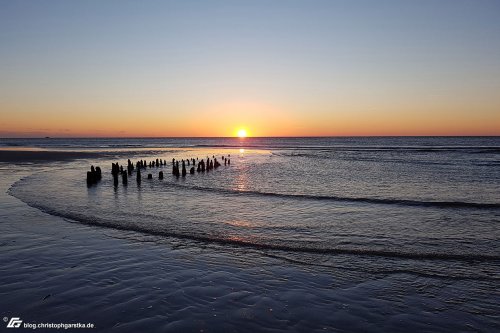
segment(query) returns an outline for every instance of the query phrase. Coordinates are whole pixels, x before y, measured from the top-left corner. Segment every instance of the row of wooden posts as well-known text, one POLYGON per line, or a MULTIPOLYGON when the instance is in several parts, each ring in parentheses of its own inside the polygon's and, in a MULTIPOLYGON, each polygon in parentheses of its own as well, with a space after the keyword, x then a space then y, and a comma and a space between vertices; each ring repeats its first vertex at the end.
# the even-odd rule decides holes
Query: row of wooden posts
MULTIPOLYGON (((211 160, 208 156, 205 163, 204 159, 199 160, 193 158, 185 160, 183 158, 180 162, 174 158, 172 160, 172 174, 177 177, 185 177, 187 174, 187 167, 191 166, 189 173, 193 175, 195 172, 208 172, 221 166, 221 164, 214 155, 211 160), (198 167, 195 169, 195 164, 198 167)), ((136 179, 139 184, 141 181, 141 169, 151 168, 155 167, 166 166, 167 164, 166 160, 158 159, 151 161, 141 160, 137 161, 135 165, 128 158, 126 173, 124 168, 117 163, 112 163, 112 167, 111 172, 115 185, 118 185, 118 178, 121 173, 122 182, 125 186, 128 182, 128 176, 132 176, 132 171, 136 168, 136 179)), ((102 179, 102 172, 100 166, 94 167, 92 164, 91 170, 87 172, 87 183, 89 186, 97 183, 102 179)), ((221 156, 225 166, 230 165, 230 154, 227 157, 221 156)), ((158 177, 161 181, 164 177, 163 171, 159 171, 158 177)), ((148 180, 154 178, 150 172, 147 176, 148 180)))

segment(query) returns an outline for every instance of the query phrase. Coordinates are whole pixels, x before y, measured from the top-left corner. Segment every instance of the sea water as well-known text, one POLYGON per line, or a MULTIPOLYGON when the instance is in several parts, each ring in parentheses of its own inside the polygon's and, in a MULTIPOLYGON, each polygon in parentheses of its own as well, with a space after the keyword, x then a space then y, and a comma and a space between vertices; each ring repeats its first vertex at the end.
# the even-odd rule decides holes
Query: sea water
POLYGON ((352 275, 369 277, 402 273, 414 278, 423 277, 445 281, 460 281, 485 282, 490 287, 500 280, 500 137, 389 137, 385 138, 261 138, 97 139, 2 139, 3 147, 32 147, 55 150, 96 151, 95 158, 44 166, 13 184, 8 193, 49 214, 65 217, 72 221, 125 231, 136 231, 140 235, 180 239, 193 242, 194 246, 216 245, 215 249, 237 249, 240 256, 247 249, 281 260, 284 266, 288 263, 330 269, 339 277, 352 275), (113 183, 110 164, 117 162, 125 167, 128 157, 131 161, 163 159, 168 165, 143 169, 141 183, 136 182, 135 169, 127 185, 113 183), (223 155, 232 162, 210 171, 178 178, 172 174, 172 160, 217 158, 221 163, 223 155), (91 164, 103 168, 103 179, 97 185, 86 186, 86 173, 91 164), (157 177, 160 170, 166 175, 162 181, 157 177), (152 180, 145 179, 148 172, 154 176, 152 180))
POLYGON ((499 272, 488 262, 500 260, 499 242, 500 230, 500 138, 447 138, 288 138, 206 139, 96 139, 12 140, 5 142, 45 148, 84 150, 92 149, 107 151, 130 147, 153 150, 118 151, 116 158, 102 158, 55 167, 22 179, 13 186, 11 193, 26 202, 49 213, 66 217, 84 223, 223 244, 276 250, 288 259, 309 261, 312 256, 317 263, 336 265, 338 254, 347 255, 349 268, 356 268, 358 262, 363 269, 384 270, 403 269, 418 274, 432 274, 454 277, 487 278, 499 272), (126 166, 127 157, 149 160, 160 158, 168 162, 166 166, 149 168, 142 171, 142 182, 137 185, 135 173, 129 177, 128 186, 114 186, 110 171, 112 161, 126 166), (172 174, 172 159, 204 159, 230 157, 231 164, 211 171, 177 178, 172 174), (86 187, 85 176, 90 164, 100 165, 104 173, 103 181, 94 186, 86 187), (162 180, 158 179, 159 170, 167 176, 162 180), (147 173, 153 173, 153 180, 146 180, 147 173))

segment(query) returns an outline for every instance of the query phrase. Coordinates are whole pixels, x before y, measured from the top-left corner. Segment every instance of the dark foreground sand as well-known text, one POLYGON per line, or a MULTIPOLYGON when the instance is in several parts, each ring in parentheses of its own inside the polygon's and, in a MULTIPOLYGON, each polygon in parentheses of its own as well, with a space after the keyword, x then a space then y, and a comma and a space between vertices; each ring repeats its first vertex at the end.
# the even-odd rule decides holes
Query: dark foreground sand
MULTIPOLYGON (((270 256, 264 251, 221 247, 167 238, 157 238, 136 233, 82 225, 43 213, 6 194, 10 184, 33 171, 30 166, 12 168, 9 164, 0 164, 0 315, 7 318, 20 317, 24 323, 91 323, 95 325, 94 332, 312 332, 338 331, 353 332, 492 331, 496 330, 494 316, 487 320, 474 317, 464 310, 463 300, 477 297, 462 292, 470 281, 451 281, 437 285, 435 280, 419 277, 410 279, 403 274, 382 275, 372 279, 341 279, 335 270, 291 263, 270 256)), ((6 323, 0 323, 2 332, 6 323)))

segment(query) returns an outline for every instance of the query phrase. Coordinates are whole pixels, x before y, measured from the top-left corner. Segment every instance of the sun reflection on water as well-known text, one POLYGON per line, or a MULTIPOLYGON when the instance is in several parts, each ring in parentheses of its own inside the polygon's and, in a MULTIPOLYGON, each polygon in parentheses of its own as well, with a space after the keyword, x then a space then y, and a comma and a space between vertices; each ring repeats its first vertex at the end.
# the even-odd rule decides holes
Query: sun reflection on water
POLYGON ((254 228, 255 226, 254 224, 249 221, 239 220, 232 220, 230 221, 224 221, 224 223, 229 225, 238 227, 247 228, 254 228))
POLYGON ((247 190, 248 186, 248 177, 245 171, 241 171, 241 172, 237 174, 236 181, 236 189, 239 191, 243 191, 247 190))

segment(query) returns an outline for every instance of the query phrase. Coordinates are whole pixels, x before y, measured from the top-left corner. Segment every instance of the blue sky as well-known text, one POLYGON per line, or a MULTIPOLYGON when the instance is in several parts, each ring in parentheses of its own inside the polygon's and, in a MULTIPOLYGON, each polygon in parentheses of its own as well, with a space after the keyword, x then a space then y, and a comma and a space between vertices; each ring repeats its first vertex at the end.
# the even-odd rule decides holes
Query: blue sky
MULTIPOLYGON (((360 119, 371 119, 384 135, 392 132, 376 119, 390 119, 396 135, 406 128, 409 134, 439 132, 439 128, 425 123, 425 118, 443 125, 443 135, 452 132, 500 134, 499 127, 491 125, 500 118, 500 1, 163 1, 0 1, 0 110, 4 119, 0 121, 0 134, 11 135, 48 132, 93 135, 81 115, 97 116, 106 113, 106 122, 116 116, 141 114, 148 118, 168 121, 190 133, 196 126, 195 116, 199 115, 206 121, 210 113, 217 117, 229 118, 237 126, 254 126, 253 132, 267 136, 280 119, 288 119, 286 133, 331 135, 340 134, 340 128, 349 128, 353 134, 366 130, 369 124, 360 119), (264 121, 270 113, 271 124, 264 121)), ((172 126, 148 127, 145 121, 141 126, 157 135, 177 135, 172 126)), ((121 128, 113 125, 110 134, 130 133, 130 123, 121 128)), ((106 132, 104 124, 98 131, 106 132)))

